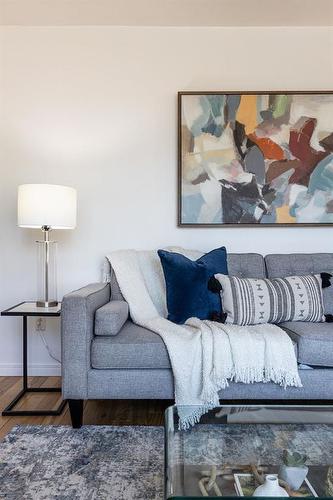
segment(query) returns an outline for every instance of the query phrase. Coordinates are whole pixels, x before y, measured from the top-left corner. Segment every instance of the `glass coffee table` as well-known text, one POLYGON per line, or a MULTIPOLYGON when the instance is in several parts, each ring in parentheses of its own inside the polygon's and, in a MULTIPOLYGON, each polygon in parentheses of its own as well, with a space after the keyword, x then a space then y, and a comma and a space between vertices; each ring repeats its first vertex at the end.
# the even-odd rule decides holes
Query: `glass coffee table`
POLYGON ((257 487, 262 485, 262 496, 280 498, 284 496, 307 498, 333 498, 333 406, 227 406, 219 406, 202 417, 199 424, 187 431, 178 429, 179 413, 185 408, 174 406, 166 410, 165 429, 165 499, 184 500, 208 497, 225 499, 241 496, 246 499, 252 497, 257 487), (274 484, 274 489, 266 490, 274 484))

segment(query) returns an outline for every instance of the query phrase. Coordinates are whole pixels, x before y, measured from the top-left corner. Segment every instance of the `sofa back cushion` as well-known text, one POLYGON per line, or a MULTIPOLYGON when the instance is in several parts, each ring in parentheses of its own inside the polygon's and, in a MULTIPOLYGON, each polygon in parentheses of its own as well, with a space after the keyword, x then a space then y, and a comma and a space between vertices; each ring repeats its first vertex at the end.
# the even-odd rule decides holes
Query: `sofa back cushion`
MULTIPOLYGON (((227 258, 229 274, 239 277, 260 278, 264 278, 266 275, 264 259, 262 255, 255 253, 230 253, 227 258)), ((111 300, 125 300, 120 290, 114 271, 106 258, 105 267, 105 273, 110 275, 111 300)), ((332 268, 333 270, 333 263, 332 268)))
POLYGON ((227 258, 228 266, 228 274, 231 275, 242 278, 266 278, 265 262, 263 256, 259 254, 255 253, 230 253, 227 258))
POLYGON ((333 253, 326 253, 298 254, 292 253, 294 254, 270 254, 265 257, 265 260, 267 272, 267 277, 272 278, 296 275, 317 274, 323 272, 333 272, 333 253))
MULTIPOLYGON (((269 278, 283 277, 295 275, 299 275, 316 274, 326 272, 333 274, 333 253, 313 253, 311 254, 271 254, 266 256, 265 259, 267 274, 269 278)), ((333 314, 333 286, 323 289, 324 314, 333 314)))

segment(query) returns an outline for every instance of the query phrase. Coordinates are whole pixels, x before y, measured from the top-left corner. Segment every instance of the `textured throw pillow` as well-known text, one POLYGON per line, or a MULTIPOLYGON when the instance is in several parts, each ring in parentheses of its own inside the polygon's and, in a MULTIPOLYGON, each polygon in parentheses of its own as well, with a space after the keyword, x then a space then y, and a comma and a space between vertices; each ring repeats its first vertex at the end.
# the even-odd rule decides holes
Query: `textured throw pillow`
POLYGON ((221 286, 220 292, 227 323, 242 325, 247 325, 263 323, 279 323, 287 321, 320 322, 325 321, 323 304, 322 283, 322 275, 293 276, 282 278, 267 279, 241 278, 216 274, 215 278, 221 286))
POLYGON ((332 276, 333 273, 321 273, 321 275, 323 275, 327 276, 329 281, 327 283, 327 287, 323 286, 323 296, 324 312, 326 319, 327 322, 333 322, 333 286, 329 286, 332 281, 333 283, 332 276))
POLYGON ((221 302, 219 296, 208 289, 208 285, 209 279, 217 273, 227 274, 227 253, 225 247, 221 247, 210 252, 204 255, 197 260, 193 261, 181 254, 158 249, 158 254, 160 258, 165 278, 168 313, 168 319, 173 322, 180 324, 184 323, 189 317, 196 317, 200 319, 211 319, 213 315, 221 313, 221 302))

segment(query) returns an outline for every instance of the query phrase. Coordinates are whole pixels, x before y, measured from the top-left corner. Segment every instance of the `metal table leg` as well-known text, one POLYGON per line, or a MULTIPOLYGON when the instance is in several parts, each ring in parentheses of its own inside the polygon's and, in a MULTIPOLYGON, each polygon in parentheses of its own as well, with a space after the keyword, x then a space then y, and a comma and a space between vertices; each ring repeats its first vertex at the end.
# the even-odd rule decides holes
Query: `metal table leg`
POLYGON ((61 388, 57 388, 53 387, 49 388, 28 388, 28 373, 27 350, 27 315, 23 315, 23 320, 23 388, 5 409, 2 413, 3 416, 56 416, 61 415, 66 404, 66 400, 63 400, 60 404, 57 409, 53 410, 17 410, 13 409, 26 393, 33 392, 41 393, 46 392, 61 392, 61 388))

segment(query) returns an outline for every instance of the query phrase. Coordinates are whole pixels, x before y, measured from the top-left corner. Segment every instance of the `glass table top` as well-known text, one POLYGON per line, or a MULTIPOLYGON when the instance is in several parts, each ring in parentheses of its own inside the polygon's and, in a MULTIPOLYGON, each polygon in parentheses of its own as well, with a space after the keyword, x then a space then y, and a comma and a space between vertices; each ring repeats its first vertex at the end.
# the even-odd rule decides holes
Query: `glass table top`
POLYGON ((188 431, 178 429, 179 414, 187 408, 173 406, 166 409, 165 422, 165 498, 169 500, 197 499, 206 497, 227 499, 242 495, 244 499, 259 495, 260 491, 254 492, 260 486, 262 496, 280 498, 285 496, 307 498, 333 498, 333 406, 236 406, 219 406, 202 417, 199 423, 188 431))
POLYGON ((41 307, 36 305, 36 301, 25 301, 7 309, 1 312, 1 315, 6 316, 25 316, 23 315, 32 316, 60 316, 61 310, 61 301, 55 306, 45 307, 41 307))

